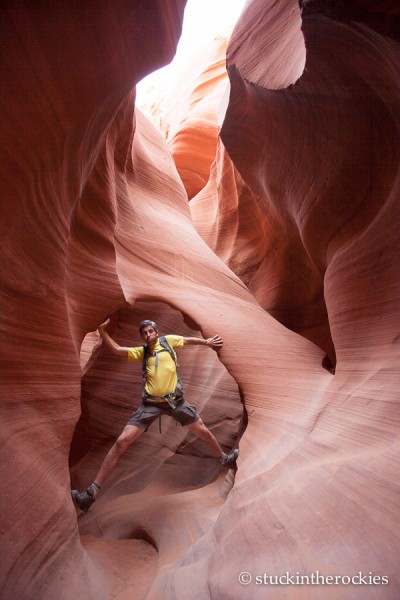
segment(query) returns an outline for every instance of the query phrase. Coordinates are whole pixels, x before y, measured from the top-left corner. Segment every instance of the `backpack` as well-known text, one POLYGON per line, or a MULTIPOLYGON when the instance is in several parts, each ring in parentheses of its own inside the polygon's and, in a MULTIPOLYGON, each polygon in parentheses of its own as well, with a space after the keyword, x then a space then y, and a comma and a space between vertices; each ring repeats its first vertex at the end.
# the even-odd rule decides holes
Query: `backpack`
POLYGON ((156 352, 151 352, 149 347, 147 344, 143 346, 144 354, 142 365, 142 395, 143 399, 146 399, 147 395, 145 391, 146 375, 146 371, 147 361, 150 356, 156 356, 156 367, 158 364, 158 353, 165 351, 169 353, 174 362, 176 366, 177 380, 177 385, 174 391, 167 395, 168 396, 174 395, 176 397, 183 395, 183 387, 179 373, 178 369, 178 365, 175 353, 167 341, 165 336, 159 336, 159 342, 163 349, 156 352))

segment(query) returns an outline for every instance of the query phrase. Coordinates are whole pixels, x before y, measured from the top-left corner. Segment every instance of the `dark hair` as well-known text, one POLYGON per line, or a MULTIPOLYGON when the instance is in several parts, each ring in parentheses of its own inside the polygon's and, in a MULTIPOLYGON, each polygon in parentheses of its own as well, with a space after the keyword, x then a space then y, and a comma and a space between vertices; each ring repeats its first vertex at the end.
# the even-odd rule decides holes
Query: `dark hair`
POLYGON ((143 320, 139 325, 139 331, 141 335, 143 329, 148 326, 152 326, 155 331, 159 331, 158 330, 157 324, 154 321, 150 320, 143 320))

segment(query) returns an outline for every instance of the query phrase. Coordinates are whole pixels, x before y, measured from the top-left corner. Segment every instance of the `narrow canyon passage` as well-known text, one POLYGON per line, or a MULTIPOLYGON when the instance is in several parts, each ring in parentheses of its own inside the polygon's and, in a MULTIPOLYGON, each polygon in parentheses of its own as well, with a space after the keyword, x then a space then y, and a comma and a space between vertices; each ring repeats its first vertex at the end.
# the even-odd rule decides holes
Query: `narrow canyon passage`
POLYGON ((0 505, 1 600, 67 600, 83 596, 90 600, 265 600, 269 598, 364 600, 397 600, 400 592, 398 561, 400 534, 398 523, 400 296, 399 228, 400 82, 399 54, 400 8, 395 0, 248 0, 231 35, 217 37, 156 115, 165 128, 159 130, 136 104, 135 86, 145 75, 172 61, 181 32, 186 1, 53 3, 18 0, 1 4, 1 108, 4 124, 0 135, 2 187, 1 352, 1 430, 3 492, 0 505), (238 471, 222 468, 203 443, 166 418, 160 435, 157 423, 128 450, 88 514, 78 513, 71 500, 70 486, 85 489, 130 414, 140 404, 141 368, 119 361, 100 345, 96 329, 109 315, 114 338, 124 346, 140 345, 136 324, 143 318, 155 318, 163 333, 224 338, 219 354, 201 346, 180 351, 179 360, 187 396, 226 450, 239 445, 238 471), (295 574, 310 577, 309 583, 290 583, 295 574))

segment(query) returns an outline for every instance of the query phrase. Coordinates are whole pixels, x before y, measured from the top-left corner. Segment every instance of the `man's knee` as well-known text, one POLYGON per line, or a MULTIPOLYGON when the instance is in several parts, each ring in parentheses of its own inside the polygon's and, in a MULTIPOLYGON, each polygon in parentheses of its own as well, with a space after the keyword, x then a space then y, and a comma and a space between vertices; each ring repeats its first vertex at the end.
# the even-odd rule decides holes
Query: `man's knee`
POLYGON ((187 427, 191 430, 191 431, 200 437, 204 437, 206 438, 212 436, 211 432, 210 431, 201 419, 199 419, 187 427))
POLYGON ((121 435, 116 441, 114 445, 114 450, 117 454, 121 454, 127 449, 130 444, 129 440, 124 436, 121 435))
POLYGON ((114 447, 117 454, 121 454, 126 451, 126 450, 133 442, 143 431, 141 428, 131 426, 133 427, 128 430, 124 430, 115 442, 114 447))

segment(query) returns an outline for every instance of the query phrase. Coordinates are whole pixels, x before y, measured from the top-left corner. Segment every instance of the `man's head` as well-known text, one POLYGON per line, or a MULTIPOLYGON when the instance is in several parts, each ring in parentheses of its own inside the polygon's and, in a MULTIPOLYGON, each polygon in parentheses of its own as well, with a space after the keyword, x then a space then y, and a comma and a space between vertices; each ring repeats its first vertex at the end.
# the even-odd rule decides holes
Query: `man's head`
POLYGON ((157 325, 154 321, 148 320, 143 320, 139 325, 139 331, 142 338, 147 344, 151 345, 157 340, 158 336, 158 329, 157 325))

